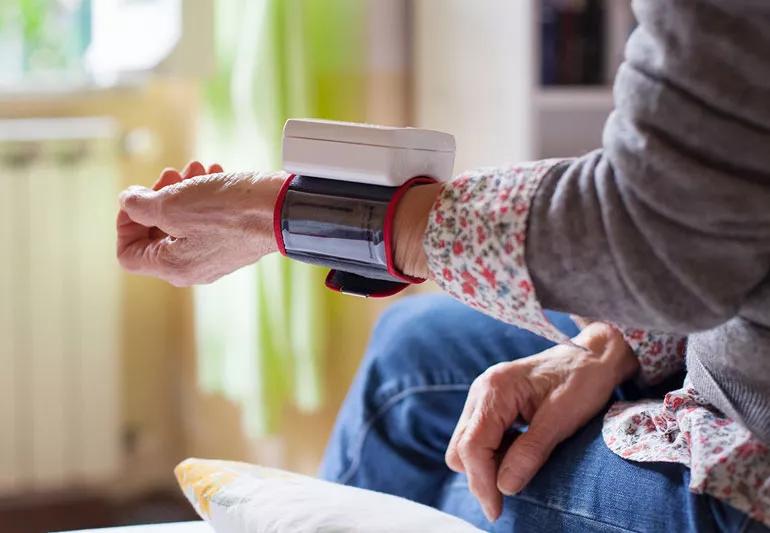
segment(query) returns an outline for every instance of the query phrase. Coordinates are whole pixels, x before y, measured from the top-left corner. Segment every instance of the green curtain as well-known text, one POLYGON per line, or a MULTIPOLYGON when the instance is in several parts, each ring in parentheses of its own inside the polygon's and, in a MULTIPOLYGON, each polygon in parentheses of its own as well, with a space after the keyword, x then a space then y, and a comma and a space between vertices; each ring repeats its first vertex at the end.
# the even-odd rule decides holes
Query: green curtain
MULTIPOLYGON (((281 130, 285 119, 292 117, 311 117, 358 121, 365 117, 365 3, 358 0, 218 0, 216 5, 217 73, 204 90, 206 105, 201 123, 200 154, 207 162, 221 161, 228 169, 280 169, 281 130)), ((323 402, 323 362, 331 308, 322 282, 325 271, 285 260, 276 254, 206 287, 195 288, 195 309, 199 383, 204 392, 224 395, 241 406, 245 431, 254 437, 278 430, 281 414, 288 401, 304 411, 315 411, 323 402)))

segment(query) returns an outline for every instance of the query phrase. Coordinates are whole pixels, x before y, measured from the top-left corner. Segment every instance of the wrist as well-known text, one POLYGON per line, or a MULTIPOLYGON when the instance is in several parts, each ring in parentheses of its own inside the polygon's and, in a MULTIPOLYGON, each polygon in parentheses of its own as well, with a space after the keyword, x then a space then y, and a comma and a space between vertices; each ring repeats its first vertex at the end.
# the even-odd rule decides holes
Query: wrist
POLYGON ((252 189, 259 191, 256 197, 257 210, 259 214, 257 218, 261 221, 256 229, 258 242, 264 243, 266 249, 261 251, 264 254, 278 252, 278 245, 274 236, 274 211, 280 195, 285 183, 290 176, 288 172, 278 171, 264 174, 258 173, 252 175, 253 184, 252 189))
POLYGON ((615 382, 619 384, 633 377, 639 371, 639 362, 620 331, 612 325, 601 322, 593 322, 587 326, 573 339, 574 343, 588 350, 599 358, 615 376, 615 382))
POLYGON ((441 189, 441 184, 417 185, 407 191, 398 205, 394 222, 393 244, 394 248, 394 260, 397 268, 406 275, 418 278, 428 278, 427 258, 423 246, 423 242, 430 211, 441 189))

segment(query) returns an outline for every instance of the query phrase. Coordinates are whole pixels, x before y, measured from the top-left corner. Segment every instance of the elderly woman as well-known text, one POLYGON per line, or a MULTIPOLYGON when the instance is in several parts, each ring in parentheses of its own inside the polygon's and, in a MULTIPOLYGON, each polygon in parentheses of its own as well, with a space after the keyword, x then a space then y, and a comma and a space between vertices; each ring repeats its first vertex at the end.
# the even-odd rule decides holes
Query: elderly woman
MULTIPOLYGON (((573 160, 554 160, 465 173, 447 184, 413 186, 398 206, 395 231, 395 264, 407 275, 433 278, 453 299, 433 296, 402 300, 384 315, 338 421, 323 468, 325 478, 396 494, 448 510, 488 529, 534 531, 769 531, 770 518, 770 84, 770 4, 763 0, 638 0, 634 3, 639 26, 632 36, 614 88, 616 108, 606 124, 603 149, 573 160), (598 319, 580 331, 566 315, 543 312, 545 308, 598 319), (468 488, 481 506, 467 497, 468 488)), ((212 281, 273 251, 272 210, 285 174, 223 174, 195 163, 182 174, 165 172, 156 190, 133 188, 123 193, 119 227, 119 257, 125 268, 183 285, 212 281)))

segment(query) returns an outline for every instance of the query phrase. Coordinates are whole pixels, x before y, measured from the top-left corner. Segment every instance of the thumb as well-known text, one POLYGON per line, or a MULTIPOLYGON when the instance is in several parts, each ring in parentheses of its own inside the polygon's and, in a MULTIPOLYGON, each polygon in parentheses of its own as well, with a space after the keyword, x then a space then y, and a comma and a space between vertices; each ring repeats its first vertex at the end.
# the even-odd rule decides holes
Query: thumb
POLYGON ((506 453, 501 463, 498 475, 497 486, 502 493, 508 495, 516 494, 524 488, 545 463, 555 447, 561 440, 558 434, 558 423, 546 423, 541 420, 537 420, 537 414, 526 432, 517 437, 506 453))
POLYGON ((121 207, 127 214, 131 220, 146 227, 151 227, 160 226, 161 198, 161 194, 148 188, 139 186, 131 186, 120 194, 119 199, 121 207))

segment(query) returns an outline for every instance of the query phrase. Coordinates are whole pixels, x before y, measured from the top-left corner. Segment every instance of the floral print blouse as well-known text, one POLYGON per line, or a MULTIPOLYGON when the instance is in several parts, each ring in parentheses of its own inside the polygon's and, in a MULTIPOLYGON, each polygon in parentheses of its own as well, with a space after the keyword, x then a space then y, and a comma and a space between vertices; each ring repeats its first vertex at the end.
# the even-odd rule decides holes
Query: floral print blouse
MULTIPOLYGON (((432 278, 450 295, 470 306, 504 321, 522 327, 556 342, 571 342, 547 320, 535 293, 525 259, 527 221, 532 199, 542 179, 560 160, 547 160, 501 168, 489 168, 461 175, 445 185, 430 214, 424 243, 432 278)), ((675 462, 687 465, 691 471, 690 491, 711 495, 746 513, 757 521, 770 526, 770 450, 741 425, 725 416, 707 403, 686 380, 683 388, 668 393, 662 401, 619 402, 613 405, 605 416, 603 439, 613 452, 629 460, 675 462)), ((636 329, 620 328, 640 362, 640 382, 652 385, 683 369, 687 338, 636 329)))

